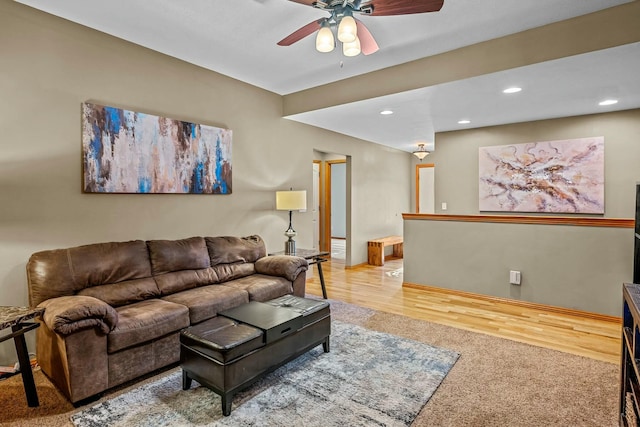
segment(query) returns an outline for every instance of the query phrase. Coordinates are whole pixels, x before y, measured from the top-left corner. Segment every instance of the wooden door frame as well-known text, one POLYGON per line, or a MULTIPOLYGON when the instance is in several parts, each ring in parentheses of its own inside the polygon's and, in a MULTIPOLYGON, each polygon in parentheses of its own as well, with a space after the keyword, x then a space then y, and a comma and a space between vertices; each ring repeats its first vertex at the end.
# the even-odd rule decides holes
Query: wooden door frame
POLYGON ((430 163, 424 164, 420 163, 416 164, 415 175, 415 209, 416 213, 420 212, 419 206, 420 184, 420 169, 424 168, 428 168, 428 167, 432 168, 436 167, 434 163, 430 163))
POLYGON ((313 164, 318 164, 318 170, 319 174, 318 181, 318 188, 314 188, 314 192, 318 192, 319 205, 318 206, 318 221, 317 225, 318 229, 318 238, 319 240, 318 245, 318 249, 322 251, 323 229, 323 218, 322 220, 324 210, 323 206, 324 202, 323 191, 323 184, 322 180, 323 176, 322 160, 313 160, 313 164))

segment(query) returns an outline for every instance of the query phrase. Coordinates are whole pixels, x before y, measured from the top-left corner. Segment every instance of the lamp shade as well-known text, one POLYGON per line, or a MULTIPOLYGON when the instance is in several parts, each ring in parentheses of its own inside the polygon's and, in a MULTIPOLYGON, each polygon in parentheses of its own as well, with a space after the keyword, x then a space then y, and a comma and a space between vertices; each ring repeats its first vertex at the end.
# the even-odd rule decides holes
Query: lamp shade
POLYGON ((285 210, 289 211, 298 210, 302 210, 306 209, 306 190, 298 191, 276 191, 276 210, 285 210))

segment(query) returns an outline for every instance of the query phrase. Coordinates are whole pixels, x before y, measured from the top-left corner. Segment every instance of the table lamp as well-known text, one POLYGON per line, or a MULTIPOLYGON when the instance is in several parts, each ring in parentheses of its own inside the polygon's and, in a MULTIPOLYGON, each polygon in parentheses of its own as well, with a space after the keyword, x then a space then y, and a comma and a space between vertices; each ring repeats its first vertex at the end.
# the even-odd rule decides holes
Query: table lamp
POLYGON ((289 226, 284 235, 289 238, 285 243, 285 254, 290 255, 295 255, 296 250, 294 237, 296 236, 296 232, 292 226, 292 210, 302 210, 306 209, 306 191, 296 191, 291 190, 287 191, 276 191, 276 210, 289 210, 289 226))

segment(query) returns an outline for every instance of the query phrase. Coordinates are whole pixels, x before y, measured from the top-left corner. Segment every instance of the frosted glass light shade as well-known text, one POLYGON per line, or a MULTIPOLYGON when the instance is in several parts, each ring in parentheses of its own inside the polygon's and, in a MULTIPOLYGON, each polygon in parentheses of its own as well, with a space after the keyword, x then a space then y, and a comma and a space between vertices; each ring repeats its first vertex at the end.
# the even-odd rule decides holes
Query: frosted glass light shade
POLYGON ((323 53, 331 52, 335 46, 335 41, 332 32, 329 27, 322 27, 318 32, 316 39, 316 50, 323 53))
POLYGON ((351 16, 347 15, 342 18, 339 25, 338 30, 338 40, 344 43, 351 43, 355 41, 357 36, 357 27, 355 19, 351 16))
POLYGON ((356 56, 361 53, 361 48, 359 39, 356 36, 356 38, 353 42, 349 43, 343 43, 343 53, 345 56, 350 57, 356 56))
POLYGON ((423 160, 429 153, 425 151, 416 151, 412 153, 420 160, 423 160))
POLYGON ((428 157, 429 153, 426 149, 424 144, 418 144, 418 149, 412 152, 413 156, 414 154, 421 162, 427 155, 428 157))
POLYGON ((276 191, 276 210, 285 210, 289 211, 298 210, 302 210, 306 209, 306 190, 301 191, 276 191))

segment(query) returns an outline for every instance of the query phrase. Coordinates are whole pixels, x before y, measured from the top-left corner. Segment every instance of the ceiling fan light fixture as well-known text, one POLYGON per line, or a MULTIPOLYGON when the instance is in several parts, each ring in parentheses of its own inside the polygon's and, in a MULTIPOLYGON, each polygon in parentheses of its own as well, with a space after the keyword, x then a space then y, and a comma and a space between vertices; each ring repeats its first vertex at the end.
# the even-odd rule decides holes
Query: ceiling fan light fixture
POLYGON ((359 55, 361 52, 361 48, 359 39, 356 37, 355 41, 354 41, 350 43, 343 43, 343 52, 344 56, 351 57, 359 55))
POLYGON ((335 42, 333 34, 331 30, 328 26, 323 26, 318 32, 316 39, 316 50, 323 53, 327 53, 332 51, 335 46, 335 42))
POLYGON ((357 25, 355 19, 350 15, 345 15, 340 21, 338 29, 338 40, 344 43, 353 43, 357 38, 357 25))

